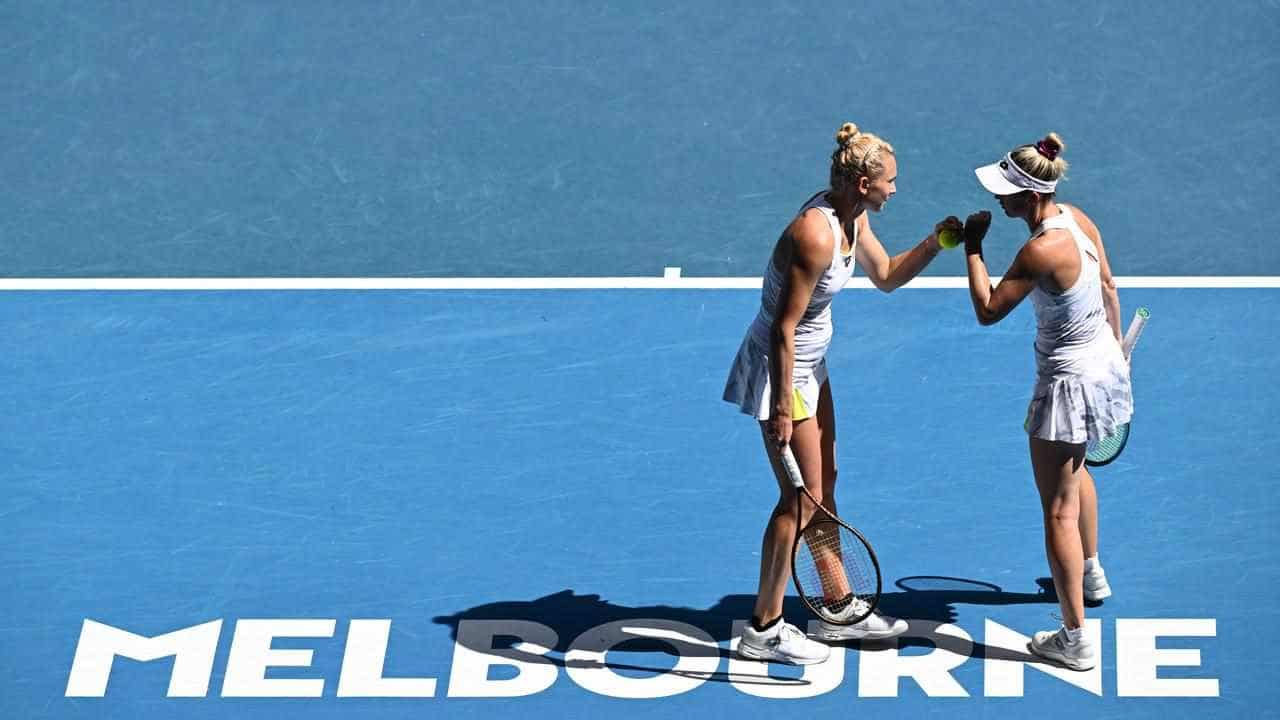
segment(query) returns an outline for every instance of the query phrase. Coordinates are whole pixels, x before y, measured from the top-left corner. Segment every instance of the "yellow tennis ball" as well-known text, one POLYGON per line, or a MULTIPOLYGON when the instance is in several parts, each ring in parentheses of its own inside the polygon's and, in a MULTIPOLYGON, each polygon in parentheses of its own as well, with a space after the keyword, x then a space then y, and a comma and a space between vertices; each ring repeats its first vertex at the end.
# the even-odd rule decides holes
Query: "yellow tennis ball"
POLYGON ((960 233, 953 229, 949 228, 944 228, 938 235, 938 241, 940 246, 945 249, 951 249, 957 247, 961 241, 960 233))

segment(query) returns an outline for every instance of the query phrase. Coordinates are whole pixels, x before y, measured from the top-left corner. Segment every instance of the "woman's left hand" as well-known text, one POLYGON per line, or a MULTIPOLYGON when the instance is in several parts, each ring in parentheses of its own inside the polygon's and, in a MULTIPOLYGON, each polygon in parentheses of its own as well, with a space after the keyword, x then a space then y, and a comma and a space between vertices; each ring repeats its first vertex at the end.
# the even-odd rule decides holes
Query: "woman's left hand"
POLYGON ((989 228, 991 221, 991 212, 983 210, 969 215, 963 227, 963 232, 966 254, 981 254, 983 240, 989 228))

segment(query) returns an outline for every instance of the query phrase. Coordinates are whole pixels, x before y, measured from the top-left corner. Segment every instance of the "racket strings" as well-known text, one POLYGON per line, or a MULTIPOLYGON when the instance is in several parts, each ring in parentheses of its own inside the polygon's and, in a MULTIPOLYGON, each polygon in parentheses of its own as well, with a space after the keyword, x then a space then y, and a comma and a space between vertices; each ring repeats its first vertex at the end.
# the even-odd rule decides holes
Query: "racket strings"
POLYGON ((1115 434, 1087 444, 1086 459, 1092 462, 1106 462, 1116 457, 1126 444, 1129 433, 1129 426, 1125 423, 1115 434))
POLYGON ((1097 453, 1108 454, 1120 446, 1120 439, 1116 436, 1112 436, 1103 439, 1094 444, 1092 449, 1097 453))
POLYGON ((839 621, 864 614, 867 603, 876 597, 878 590, 878 573, 869 550, 862 539, 841 524, 827 520, 815 520, 803 532, 794 557, 797 585, 806 602, 824 619, 839 621))

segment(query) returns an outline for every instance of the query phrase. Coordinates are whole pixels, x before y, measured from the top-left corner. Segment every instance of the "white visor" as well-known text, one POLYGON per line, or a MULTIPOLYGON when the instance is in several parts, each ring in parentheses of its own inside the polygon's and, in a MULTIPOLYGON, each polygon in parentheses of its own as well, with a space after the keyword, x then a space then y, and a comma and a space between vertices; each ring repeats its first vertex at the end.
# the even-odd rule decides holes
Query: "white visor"
POLYGON ((1012 159, 1010 154, 1006 154, 1002 161, 975 169, 975 173, 981 183, 987 190, 996 195, 1012 195, 1028 190, 1044 194, 1055 193, 1057 181, 1044 181, 1027 174, 1012 159))

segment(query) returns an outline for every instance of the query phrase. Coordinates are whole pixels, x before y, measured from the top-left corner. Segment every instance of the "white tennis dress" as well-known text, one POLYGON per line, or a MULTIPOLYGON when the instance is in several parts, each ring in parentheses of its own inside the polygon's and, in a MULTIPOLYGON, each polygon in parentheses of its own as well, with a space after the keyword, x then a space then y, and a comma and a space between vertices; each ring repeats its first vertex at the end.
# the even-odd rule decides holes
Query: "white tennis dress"
POLYGON ((1035 347, 1037 376, 1024 427, 1031 436, 1052 441, 1083 443, 1113 435, 1121 424, 1129 421, 1133 411, 1129 367, 1108 322, 1102 296, 1099 262, 1095 245, 1078 224, 1070 207, 1058 206, 1061 213, 1042 222, 1032 234, 1032 239, 1050 229, 1067 229, 1075 240, 1081 259, 1080 275, 1072 287, 1060 293, 1050 293, 1037 285, 1031 292, 1037 323, 1035 347))
MULTIPOLYGON (((816 412, 819 392, 827 377, 825 358, 833 333, 830 305, 833 298, 847 283, 854 270, 853 256, 856 245, 856 227, 851 238, 851 249, 849 255, 841 254, 840 223, 824 191, 815 195, 803 206, 798 215, 815 208, 827 218, 833 237, 831 262, 816 285, 804 314, 795 331, 795 354, 792 379, 793 388, 800 393, 810 413, 816 412)), ((723 395, 725 401, 736 404, 742 412, 766 421, 772 412, 769 368, 769 354, 771 350, 771 331, 786 270, 775 268, 771 256, 763 278, 760 310, 748 330, 730 370, 723 395)))

